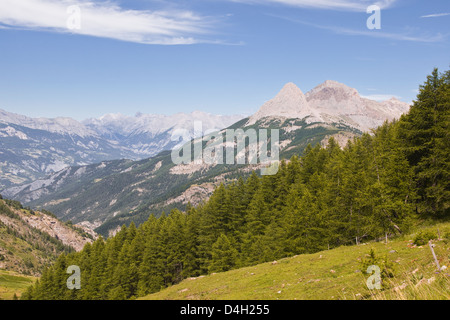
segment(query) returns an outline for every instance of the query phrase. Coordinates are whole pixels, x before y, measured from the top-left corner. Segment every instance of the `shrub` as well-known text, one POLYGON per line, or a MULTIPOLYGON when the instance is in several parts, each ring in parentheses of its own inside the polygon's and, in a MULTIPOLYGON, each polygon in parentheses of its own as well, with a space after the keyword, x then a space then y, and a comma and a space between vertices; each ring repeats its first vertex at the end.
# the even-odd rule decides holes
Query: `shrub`
POLYGON ((446 244, 450 242, 450 231, 449 231, 445 232, 445 233, 442 238, 443 240, 446 244))
POLYGON ((365 273, 369 266, 375 265, 380 268, 380 272, 381 284, 382 288, 386 287, 385 279, 394 277, 394 264, 388 259, 387 255, 381 256, 383 257, 378 256, 373 248, 371 248, 368 257, 361 259, 361 270, 365 273))
POLYGON ((430 231, 426 231, 422 230, 423 231, 418 232, 416 236, 414 237, 413 241, 415 245, 421 246, 427 244, 430 240, 438 238, 437 237, 437 236, 434 232, 430 231))
POLYGON ((369 266, 374 265, 378 266, 380 269, 381 274, 380 275, 381 279, 383 280, 387 278, 391 278, 394 277, 394 266, 392 262, 387 258, 387 255, 381 256, 383 257, 378 256, 373 248, 371 248, 370 253, 369 251, 368 257, 362 259, 361 264, 361 270, 365 273, 369 266))

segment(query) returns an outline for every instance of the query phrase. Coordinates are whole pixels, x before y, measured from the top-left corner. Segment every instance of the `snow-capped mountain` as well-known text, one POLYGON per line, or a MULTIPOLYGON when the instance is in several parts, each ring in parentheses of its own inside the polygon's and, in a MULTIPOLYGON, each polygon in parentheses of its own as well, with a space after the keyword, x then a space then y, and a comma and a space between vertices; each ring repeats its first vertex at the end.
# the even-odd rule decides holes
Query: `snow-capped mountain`
POLYGON ((92 136, 96 134, 81 123, 71 118, 63 117, 59 117, 51 119, 49 118, 32 118, 14 113, 8 112, 4 110, 0 109, 0 123, 6 123, 13 124, 25 127, 32 129, 41 130, 53 133, 61 134, 76 135, 80 137, 92 136))
POLYGON ((155 155, 161 151, 170 149, 179 142, 171 140, 173 132, 178 129, 183 129, 188 131, 192 137, 201 135, 208 131, 213 131, 222 129, 244 118, 244 115, 216 115, 199 111, 195 111, 189 114, 183 113, 178 113, 173 115, 145 114, 138 113, 133 117, 120 114, 108 114, 96 119, 89 119, 82 122, 86 127, 95 132, 102 138, 115 141, 125 148, 129 149, 139 157, 147 157, 155 155), (202 132, 193 132, 198 128, 202 132))
POLYGON ((120 114, 107 114, 97 119, 93 118, 82 121, 85 126, 102 136, 109 136, 119 134, 123 136, 127 136, 145 133, 153 134, 153 136, 180 128, 187 129, 193 128, 193 121, 202 121, 203 129, 207 130, 212 129, 221 129, 243 118, 243 115, 216 115, 199 111, 195 111, 189 114, 183 113, 178 113, 173 115, 149 114, 138 113, 133 117, 120 114))
POLYGON ((86 165, 106 160, 123 159, 139 160, 153 156, 164 150, 171 148, 179 142, 171 140, 172 132, 176 129, 184 129, 193 132, 196 121, 202 122, 202 132, 212 129, 222 129, 245 117, 241 115, 222 116, 196 111, 189 114, 179 113, 171 116, 144 114, 139 114, 134 117, 108 114, 98 119, 89 119, 82 123, 70 118, 32 118, 9 112, 0 109, 0 189, 33 181, 69 166, 86 165))

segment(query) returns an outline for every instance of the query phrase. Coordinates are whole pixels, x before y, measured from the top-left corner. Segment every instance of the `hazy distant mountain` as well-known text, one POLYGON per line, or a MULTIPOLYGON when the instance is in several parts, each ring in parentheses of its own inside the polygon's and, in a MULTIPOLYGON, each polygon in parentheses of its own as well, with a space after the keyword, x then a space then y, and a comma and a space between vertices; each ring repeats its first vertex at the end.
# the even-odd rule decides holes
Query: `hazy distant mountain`
POLYGON ((83 121, 84 125, 104 139, 112 140, 117 142, 123 147, 138 155, 133 158, 141 158, 155 155, 161 151, 170 149, 180 141, 171 141, 172 132, 177 129, 185 129, 189 131, 192 136, 198 135, 201 136, 206 130, 220 130, 236 122, 244 117, 243 115, 215 115, 199 111, 195 111, 189 114, 183 113, 178 113, 170 116, 154 114, 145 114, 139 113, 132 117, 119 114, 108 114, 96 119, 90 119, 83 121), (194 127, 196 122, 200 122, 202 132, 194 132, 194 127))
POLYGON ((86 165, 106 160, 123 159, 131 159, 136 160, 146 158, 173 147, 178 141, 171 141, 171 133, 178 128, 183 128, 193 132, 195 121, 201 121, 204 130, 213 129, 221 129, 232 124, 243 117, 239 115, 229 116, 214 115, 198 111, 187 114, 179 113, 171 116, 138 114, 134 117, 118 115, 106 115, 98 119, 89 119, 82 123, 70 118, 32 118, 8 112, 0 109, 0 189, 33 181, 60 170, 69 166, 86 165))
POLYGON ((13 124, 28 128, 33 129, 41 130, 53 133, 61 134, 65 134, 83 137, 92 136, 96 134, 87 128, 79 122, 71 118, 64 117, 60 117, 51 119, 47 118, 31 118, 26 116, 13 113, 0 109, 0 122, 5 123, 13 124))

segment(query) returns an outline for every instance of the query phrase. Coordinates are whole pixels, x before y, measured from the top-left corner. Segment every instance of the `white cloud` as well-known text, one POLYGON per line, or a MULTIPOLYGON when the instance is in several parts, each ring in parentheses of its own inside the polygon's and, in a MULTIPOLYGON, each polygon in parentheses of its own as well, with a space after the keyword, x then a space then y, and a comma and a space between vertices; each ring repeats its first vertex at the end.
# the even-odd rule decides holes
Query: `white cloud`
POLYGON ((395 95, 385 94, 374 94, 370 95, 361 95, 361 97, 371 100, 374 100, 380 102, 388 100, 392 98, 401 99, 401 97, 395 95))
POLYGON ((388 39, 393 40, 407 41, 420 42, 436 42, 443 41, 447 36, 439 33, 432 35, 421 35, 415 34, 415 35, 395 33, 388 33, 380 31, 376 31, 364 30, 365 29, 358 30, 341 27, 333 26, 321 25, 300 20, 276 15, 269 15, 271 16, 289 21, 295 23, 297 23, 316 28, 330 31, 334 33, 343 35, 360 36, 367 36, 371 37, 388 39))
POLYGON ((429 18, 440 17, 450 15, 450 13, 439 13, 435 14, 432 14, 421 16, 421 18, 429 18))
POLYGON ((339 34, 359 36, 368 36, 378 38, 382 38, 387 39, 404 41, 421 42, 438 42, 444 40, 445 36, 439 33, 431 36, 427 35, 414 35, 395 33, 377 32, 362 30, 355 30, 346 28, 336 27, 323 27, 323 29, 327 29, 339 34))
POLYGON ((110 1, 105 1, 97 3, 87 0, 0 0, 0 23, 5 27, 57 32, 67 32, 90 36, 101 37, 146 44, 189 44, 206 41, 198 40, 197 36, 207 34, 213 22, 190 11, 161 11, 133 10, 125 9, 110 1), (67 21, 71 15, 66 11, 70 5, 77 5, 81 9, 80 16, 81 28, 73 30, 67 29, 67 21))
POLYGON ((272 3, 291 6, 297 7, 308 8, 312 8, 333 10, 354 11, 366 11, 367 7, 371 5, 378 5, 381 9, 385 9, 393 5, 397 0, 382 0, 378 1, 368 0, 232 0, 230 1, 252 4, 265 4, 272 3))

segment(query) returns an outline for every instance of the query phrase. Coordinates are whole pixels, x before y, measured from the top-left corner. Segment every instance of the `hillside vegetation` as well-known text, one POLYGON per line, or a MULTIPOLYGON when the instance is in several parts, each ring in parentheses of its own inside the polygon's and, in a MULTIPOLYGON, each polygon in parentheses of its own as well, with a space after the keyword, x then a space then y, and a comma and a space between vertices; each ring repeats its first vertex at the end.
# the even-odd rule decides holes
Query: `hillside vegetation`
POLYGON ((0 270, 0 300, 11 300, 18 299, 24 291, 38 279, 32 276, 27 276, 11 271, 0 270))
MULTIPOLYGON (((344 246, 370 243, 374 240, 405 235, 425 221, 435 223, 448 218, 450 203, 450 142, 448 129, 450 110, 450 71, 440 74, 435 69, 423 85, 409 113, 397 121, 386 123, 374 131, 373 135, 366 134, 349 142, 343 150, 332 138, 326 147, 308 145, 302 157, 293 156, 289 162, 282 162, 276 175, 259 177, 253 173, 246 181, 242 178, 231 184, 219 186, 209 200, 196 207, 190 207, 184 212, 173 210, 169 215, 157 218, 153 216, 137 227, 133 224, 123 227, 117 235, 106 240, 100 238, 80 252, 60 256, 54 265, 44 272, 40 280, 23 295, 23 299, 127 299, 147 295, 178 283, 186 278, 247 267, 296 255, 311 254, 329 249, 353 250, 344 246), (69 265, 78 265, 81 270, 81 290, 66 290, 66 270, 69 265)), ((382 263, 384 276, 392 275, 387 261, 382 262, 372 254, 372 260, 382 263)), ((339 269, 339 264, 333 263, 333 267, 339 269)))
POLYGON ((431 299, 450 299, 450 228, 450 222, 423 229, 408 236, 404 236, 388 242, 373 242, 357 246, 345 246, 312 254, 306 254, 221 273, 216 273, 203 277, 194 277, 156 293, 140 298, 147 300, 206 300, 282 299, 431 299), (392 277, 383 279, 381 290, 369 290, 366 283, 370 275, 363 268, 363 261, 369 260, 370 249, 375 249, 375 254, 382 260, 387 259, 393 272, 392 277), (414 240, 423 232, 434 235, 434 249, 441 267, 448 267, 439 273, 428 245, 419 246, 414 244, 414 240), (437 230, 448 237, 439 241, 437 230))
POLYGON ((51 213, 47 212, 34 211, 28 208, 23 208, 19 202, 0 198, 0 270, 14 271, 23 275, 27 275, 40 276, 44 269, 56 261, 57 257, 63 253, 69 253, 83 248, 84 244, 93 240, 92 236, 83 230, 69 224, 64 224, 56 219, 51 213))

